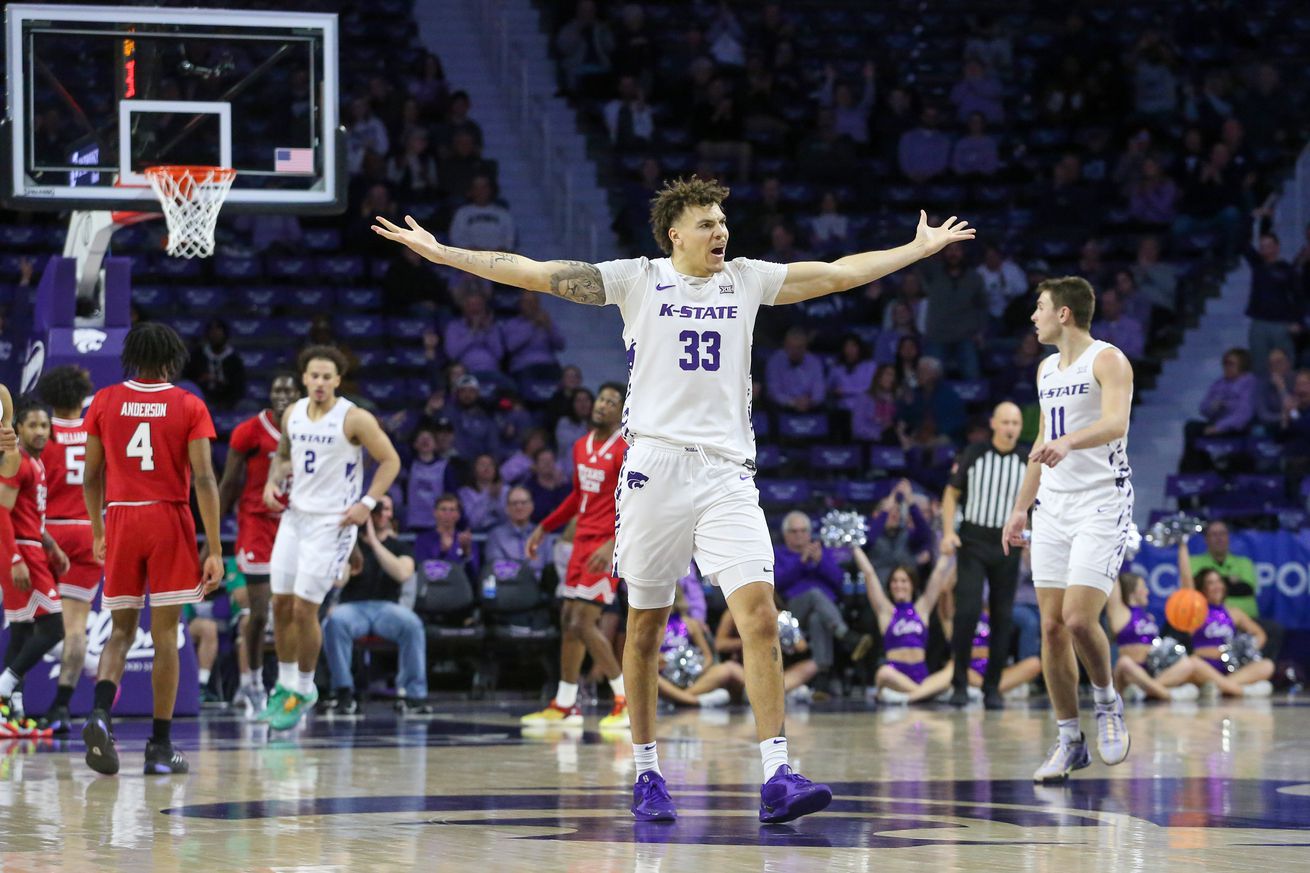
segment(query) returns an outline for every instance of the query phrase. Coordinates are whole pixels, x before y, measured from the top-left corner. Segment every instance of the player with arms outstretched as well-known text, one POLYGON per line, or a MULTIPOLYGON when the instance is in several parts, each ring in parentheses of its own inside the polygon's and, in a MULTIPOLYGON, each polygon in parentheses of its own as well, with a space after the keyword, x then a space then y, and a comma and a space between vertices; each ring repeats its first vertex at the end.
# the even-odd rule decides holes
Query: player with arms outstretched
POLYGON ((522 717, 522 723, 530 725, 555 724, 582 725, 581 708, 576 704, 580 668, 588 652, 611 684, 615 702, 611 713, 600 721, 602 730, 629 727, 625 690, 620 665, 611 644, 599 627, 603 607, 613 603, 621 580, 611 571, 614 549, 614 502, 627 445, 619 430, 626 389, 612 382, 601 386, 593 406, 591 431, 572 446, 574 466, 573 488, 567 498, 536 526, 525 546, 529 558, 535 558, 545 533, 559 529, 576 516, 578 521, 566 577, 561 622, 563 633, 560 656, 561 676, 557 692, 547 709, 522 717))
POLYGON ((1123 700, 1114 688, 1109 642, 1099 619, 1122 566, 1133 509, 1132 473, 1127 458, 1127 440, 1133 388, 1133 370, 1126 356, 1114 346, 1089 335, 1096 300, 1091 285, 1079 276, 1048 279, 1038 286, 1038 299, 1032 318, 1039 342, 1059 349, 1040 363, 1036 379, 1041 411, 1040 428, 1016 502, 1001 536, 1004 550, 1025 544, 1024 532, 1032 506, 1031 565, 1042 623, 1042 666, 1060 736, 1045 761, 1034 773, 1034 782, 1059 782, 1091 762, 1078 719, 1078 662, 1086 669, 1093 687, 1099 757, 1109 766, 1123 762, 1131 746, 1123 715, 1123 700))
POLYGON ((101 606, 112 612, 112 631, 100 658, 93 707, 83 730, 88 766, 102 774, 118 773, 119 764, 110 715, 148 591, 151 611, 150 632, 154 647, 152 678, 154 723, 145 751, 145 774, 186 773, 190 767, 185 757, 171 744, 171 723, 179 679, 178 625, 184 605, 200 601, 223 580, 217 482, 212 466, 213 424, 203 400, 169 382, 181 371, 188 357, 186 346, 171 328, 153 321, 136 324, 125 336, 121 360, 127 381, 98 390, 85 416, 86 442, 84 494, 92 531, 94 554, 106 567, 101 606), (189 498, 193 481, 208 549, 202 568, 189 498))
POLYGON ((344 571, 360 529, 400 471, 399 455, 373 415, 336 393, 348 365, 342 351, 330 346, 309 346, 299 356, 299 367, 308 396, 294 401, 284 412, 277 452, 268 471, 263 496, 266 509, 281 516, 270 560, 270 577, 274 608, 274 631, 279 667, 278 682, 261 717, 275 730, 291 730, 318 699, 314 676, 323 642, 318 609, 344 571), (363 490, 363 455, 364 450, 378 463, 367 495, 363 490), (284 508, 282 499, 288 475, 291 482, 289 502, 284 508))
POLYGON ((703 574, 722 589, 742 639, 747 691, 754 713, 764 772, 759 815, 763 822, 781 822, 824 809, 832 791, 795 773, 788 764, 782 668, 773 591, 773 549, 754 480, 754 437, 751 427, 751 350, 754 325, 760 307, 794 303, 865 285, 939 251, 949 243, 973 238, 974 231, 953 217, 933 228, 922 212, 914 241, 895 249, 851 255, 832 262, 769 263, 747 259, 726 260, 729 231, 722 205, 730 192, 718 184, 695 177, 668 183, 652 201, 651 226, 656 242, 670 258, 619 260, 596 264, 574 261, 536 261, 513 253, 468 251, 443 245, 409 216, 403 228, 379 216, 374 232, 405 245, 431 261, 460 269, 490 280, 591 305, 616 304, 622 313, 630 379, 622 433, 630 445, 617 494, 615 570, 628 585, 630 607, 624 665, 637 776, 632 813, 640 820, 671 820, 677 813, 658 766, 655 732, 660 647, 677 584, 693 557, 703 574))
POLYGON ((237 700, 245 705, 248 717, 260 713, 268 703, 262 679, 263 647, 270 601, 269 578, 271 554, 281 514, 272 512, 264 505, 263 497, 269 471, 280 441, 283 417, 290 405, 300 397, 296 378, 288 372, 274 376, 269 389, 269 407, 234 427, 229 442, 229 451, 220 484, 220 517, 224 517, 235 505, 237 513, 236 564, 245 577, 249 611, 241 641, 245 651, 246 666, 240 680, 237 700))
POLYGON ((68 558, 69 567, 57 580, 63 610, 64 641, 56 696, 43 722, 56 736, 68 733, 72 726, 68 706, 79 681, 87 651, 87 625, 90 608, 102 580, 103 568, 94 555, 90 520, 87 513, 83 490, 87 434, 83 420, 83 406, 94 390, 88 371, 73 365, 64 365, 52 369, 43 375, 38 385, 38 394, 52 409, 50 444, 42 454, 48 489, 46 529, 68 558))

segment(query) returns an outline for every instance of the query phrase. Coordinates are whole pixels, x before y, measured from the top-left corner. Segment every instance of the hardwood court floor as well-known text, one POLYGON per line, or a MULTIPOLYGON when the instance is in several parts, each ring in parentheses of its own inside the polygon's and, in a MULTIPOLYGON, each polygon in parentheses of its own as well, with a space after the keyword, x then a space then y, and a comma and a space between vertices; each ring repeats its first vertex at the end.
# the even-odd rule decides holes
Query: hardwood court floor
POLYGON ((837 796, 829 812, 786 826, 760 826, 757 820, 759 761, 749 714, 742 711, 662 715, 659 737, 662 765, 682 814, 674 825, 637 825, 628 814, 631 756, 628 736, 602 737, 591 730, 522 737, 515 718, 526 705, 454 706, 436 719, 399 721, 380 711, 361 722, 316 721, 294 737, 269 740, 264 730, 221 715, 177 724, 174 732, 193 763, 190 777, 142 777, 139 765, 148 723, 118 724, 124 771, 117 777, 97 777, 84 766, 80 741, 38 747, 14 740, 0 749, 0 867, 1 871, 300 871, 480 871, 688 873, 990 870, 1035 873, 1304 870, 1310 863, 1310 700, 1281 697, 1272 700, 1129 707, 1132 755, 1116 769, 1095 762, 1064 787, 1034 788, 1029 777, 1055 733, 1047 709, 1019 706, 1000 713, 901 708, 789 714, 792 755, 808 775, 831 783, 837 796))

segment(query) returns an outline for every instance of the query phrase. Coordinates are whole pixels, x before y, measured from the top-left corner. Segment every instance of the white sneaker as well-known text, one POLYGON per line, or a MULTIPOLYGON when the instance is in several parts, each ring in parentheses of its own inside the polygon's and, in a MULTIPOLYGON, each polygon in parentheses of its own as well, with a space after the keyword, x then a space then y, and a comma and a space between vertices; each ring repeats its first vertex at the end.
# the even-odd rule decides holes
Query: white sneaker
POLYGON ((1019 700, 1028 699, 1032 693, 1032 688, 1031 683, 1023 683, 1007 691, 1004 696, 1008 700, 1019 700))
POLYGON ((1198 699, 1200 695, 1200 689, 1195 685, 1189 683, 1169 689, 1171 701, 1194 701, 1198 699))
POLYGON ((261 687, 246 686, 238 689, 234 702, 243 708, 243 718, 248 721, 253 721, 267 707, 267 692, 261 687))
POLYGON ((1033 782, 1038 783, 1064 782, 1072 772, 1090 766, 1090 757, 1084 736, 1080 734, 1078 740, 1066 743, 1058 741, 1054 744, 1045 761, 1034 773, 1033 782))
POLYGON ((878 690, 878 700, 883 703, 893 705, 903 705, 908 704, 910 696, 908 693, 898 691, 886 685, 878 690))
POLYGON ((1129 685, 1124 690, 1122 695, 1126 702, 1139 703, 1144 702, 1147 696, 1143 689, 1134 685, 1129 685))
POLYGON ((811 702, 812 696, 812 691, 808 685, 801 685, 789 692, 786 697, 788 703, 795 705, 807 705, 811 702))
POLYGON ((1243 687, 1243 693, 1245 697, 1256 698, 1266 698, 1271 696, 1274 688, 1269 680, 1259 680, 1243 687))
POLYGON ((731 700, 731 696, 727 689, 721 688, 699 695, 698 700, 702 708, 717 708, 724 707, 730 704, 731 700))
POLYGON ((1123 716, 1123 699, 1117 695, 1113 704, 1095 704, 1095 710, 1097 721, 1097 743, 1098 753, 1103 762, 1108 765, 1120 764, 1128 755, 1131 743, 1131 739, 1126 727, 1123 716))
POLYGON ((972 686, 968 686, 966 690, 969 701, 975 703, 981 701, 984 696, 982 691, 980 688, 976 688, 972 686))
POLYGON ((1216 701, 1221 695, 1220 691, 1216 683, 1211 682, 1207 682, 1200 688, 1199 695, 1199 699, 1206 701, 1216 701))

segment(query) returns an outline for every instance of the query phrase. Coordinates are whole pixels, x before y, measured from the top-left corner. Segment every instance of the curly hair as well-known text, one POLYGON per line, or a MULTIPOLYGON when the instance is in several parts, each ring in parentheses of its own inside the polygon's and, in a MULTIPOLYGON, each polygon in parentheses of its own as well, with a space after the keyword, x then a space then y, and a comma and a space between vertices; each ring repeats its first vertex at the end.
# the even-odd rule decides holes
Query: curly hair
POLYGON ((50 415, 50 410, 38 397, 29 393, 18 398, 15 403, 13 424, 15 428, 21 427, 29 415, 40 412, 50 415))
POLYGON ((666 182, 664 186, 651 201, 650 224, 657 245, 666 255, 672 253, 672 244, 668 232, 688 207, 721 205, 729 196, 730 189, 713 180, 704 180, 693 174, 689 179, 680 178, 666 182))
POLYGON ((80 409, 85 400, 95 389, 86 369, 73 365, 63 365, 51 369, 42 376, 37 387, 37 392, 43 401, 55 410, 63 410, 80 409))

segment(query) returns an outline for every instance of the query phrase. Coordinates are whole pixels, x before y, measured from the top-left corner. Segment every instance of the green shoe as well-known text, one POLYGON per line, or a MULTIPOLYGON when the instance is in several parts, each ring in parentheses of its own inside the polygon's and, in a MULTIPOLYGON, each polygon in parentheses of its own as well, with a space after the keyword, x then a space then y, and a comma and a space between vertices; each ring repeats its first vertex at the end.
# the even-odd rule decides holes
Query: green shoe
POLYGON ((278 683, 274 688, 268 699, 267 705, 256 717, 256 721, 261 721, 268 722, 277 711, 281 710, 286 698, 292 692, 284 686, 278 683))
POLYGON ((303 695, 297 692, 289 692, 283 700, 282 704, 270 717, 268 722, 272 730, 285 731, 294 728, 300 721, 307 709, 311 709, 318 700, 318 693, 316 687, 307 695, 303 695))

